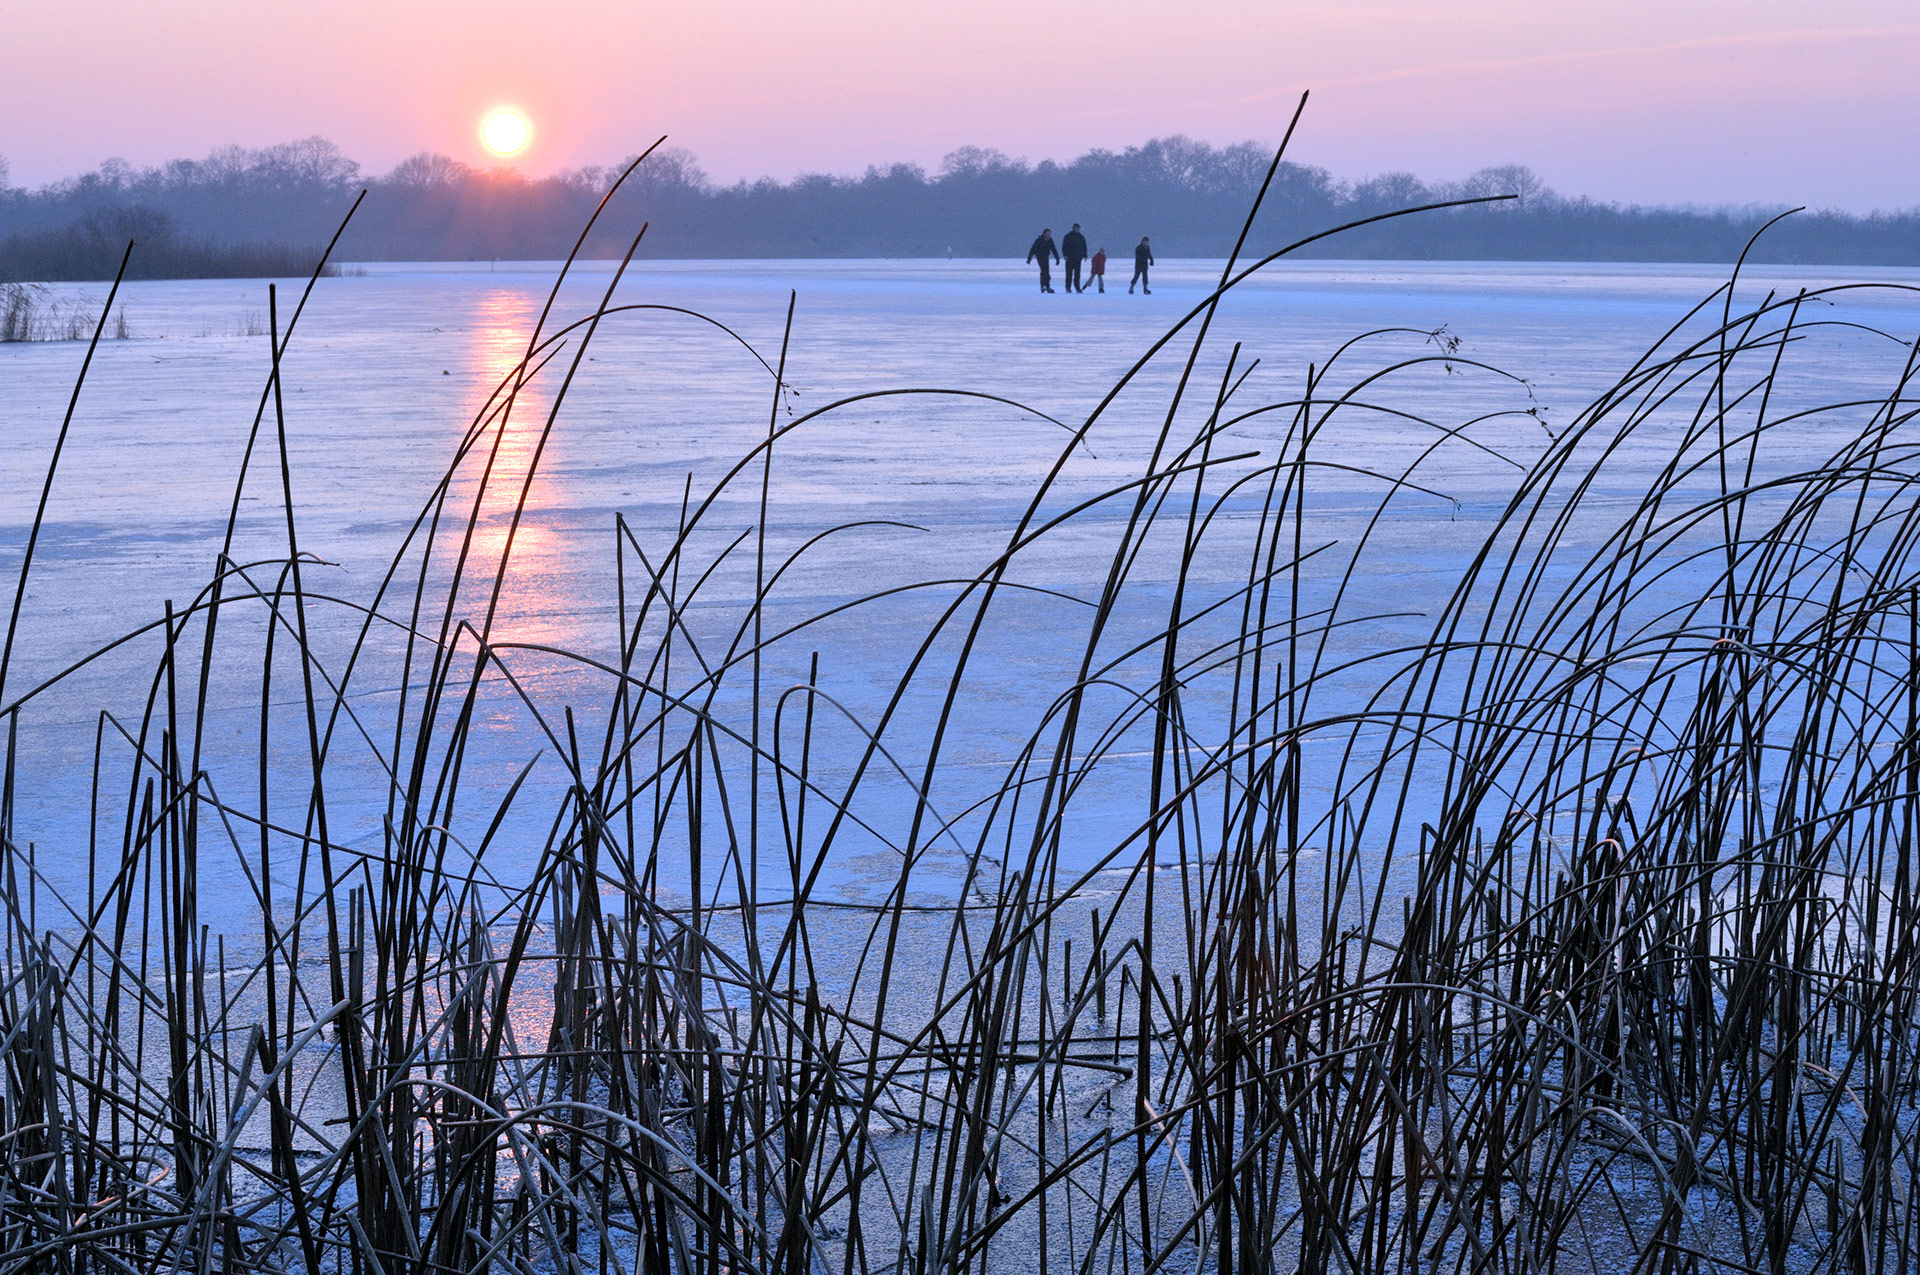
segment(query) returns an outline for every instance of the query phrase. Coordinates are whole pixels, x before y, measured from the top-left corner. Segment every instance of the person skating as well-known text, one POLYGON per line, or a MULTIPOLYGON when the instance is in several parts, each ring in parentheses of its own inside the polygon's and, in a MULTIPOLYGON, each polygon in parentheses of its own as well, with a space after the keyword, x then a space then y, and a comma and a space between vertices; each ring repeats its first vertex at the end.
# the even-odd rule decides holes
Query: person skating
POLYGON ((1030 264, 1038 259, 1040 289, 1041 293, 1052 293, 1050 270, 1050 260, 1060 260, 1060 255, 1052 238, 1050 228, 1045 228, 1031 246, 1026 259, 1030 264))
POLYGON ((1074 223, 1061 245, 1066 270, 1065 281, 1068 293, 1084 292, 1085 285, 1081 278, 1081 263, 1088 255, 1088 245, 1078 223, 1074 223))
POLYGON ((1104 294, 1104 275, 1107 258, 1103 246, 1091 257, 1088 282, 1098 284, 1098 291, 1104 294))
POLYGON ((1139 284, 1143 293, 1150 296, 1150 288, 1148 284, 1148 269, 1154 262, 1148 237, 1144 236, 1135 249, 1135 272, 1128 289, 1131 295, 1135 283, 1139 284))

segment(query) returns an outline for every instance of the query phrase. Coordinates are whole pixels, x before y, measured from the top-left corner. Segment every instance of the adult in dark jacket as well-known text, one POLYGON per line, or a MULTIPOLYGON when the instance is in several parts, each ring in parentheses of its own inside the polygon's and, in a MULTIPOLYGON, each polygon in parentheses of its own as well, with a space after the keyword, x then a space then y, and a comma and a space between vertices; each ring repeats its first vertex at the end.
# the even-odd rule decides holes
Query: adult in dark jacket
POLYGON ((1084 291, 1085 284, 1081 279, 1081 263, 1089 254, 1087 241, 1082 233, 1078 223, 1074 223, 1061 245, 1066 269, 1065 279, 1067 290, 1071 293, 1084 291))
POLYGON ((1128 289, 1131 295, 1135 283, 1140 284, 1143 294, 1150 295, 1150 289, 1147 285, 1148 281, 1148 269, 1154 262, 1148 237, 1144 236, 1135 249, 1135 272, 1128 289))
POLYGON ((1040 292, 1045 293, 1052 293, 1050 274, 1050 260, 1060 260, 1060 255, 1052 238, 1050 228, 1045 228, 1033 243, 1026 258, 1028 264, 1038 260, 1040 276, 1040 292))

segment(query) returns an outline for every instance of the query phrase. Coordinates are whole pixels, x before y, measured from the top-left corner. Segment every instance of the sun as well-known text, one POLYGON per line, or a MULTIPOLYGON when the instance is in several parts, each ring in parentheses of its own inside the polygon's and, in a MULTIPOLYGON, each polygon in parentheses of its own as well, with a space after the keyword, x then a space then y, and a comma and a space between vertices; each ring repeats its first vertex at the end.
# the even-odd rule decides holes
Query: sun
POLYGON ((516 109, 502 107, 488 112, 481 120, 479 131, 481 142, 488 151, 497 156, 510 157, 524 152, 532 139, 532 126, 527 117, 516 109))

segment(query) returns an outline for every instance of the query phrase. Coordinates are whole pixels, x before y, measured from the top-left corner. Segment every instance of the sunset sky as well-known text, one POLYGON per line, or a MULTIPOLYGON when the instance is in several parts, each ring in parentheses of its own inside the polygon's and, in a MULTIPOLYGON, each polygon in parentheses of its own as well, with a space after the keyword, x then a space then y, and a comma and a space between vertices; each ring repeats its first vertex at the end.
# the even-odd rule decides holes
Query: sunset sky
POLYGON ((1858 209, 1920 205, 1920 7, 1911 0, 1542 0, 1485 2, 1212 0, 927 4, 863 0, 554 0, 171 0, 0 0, 0 35, 11 52, 0 82, 0 147, 16 185, 38 185, 118 156, 138 164, 321 133, 375 173, 422 149, 483 164, 476 123, 487 107, 510 102, 534 120, 534 144, 517 163, 528 173, 620 159, 665 132, 718 179, 850 170, 902 159, 935 168, 945 152, 972 143, 1039 160, 1181 132, 1212 142, 1277 141, 1298 92, 1315 91, 1295 156, 1349 178, 1400 168, 1438 179, 1506 161, 1530 164, 1557 190, 1631 202, 1790 202, 1858 209))

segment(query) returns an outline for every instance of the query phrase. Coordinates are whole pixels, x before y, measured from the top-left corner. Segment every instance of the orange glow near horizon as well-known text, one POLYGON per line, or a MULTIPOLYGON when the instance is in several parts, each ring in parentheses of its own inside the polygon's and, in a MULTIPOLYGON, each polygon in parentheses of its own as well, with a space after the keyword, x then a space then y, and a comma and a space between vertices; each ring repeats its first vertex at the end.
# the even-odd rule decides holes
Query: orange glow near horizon
POLYGON ((496 157, 509 158, 524 153, 532 140, 532 126, 525 114, 511 107, 497 107, 486 113, 480 122, 480 140, 487 151, 496 157))

